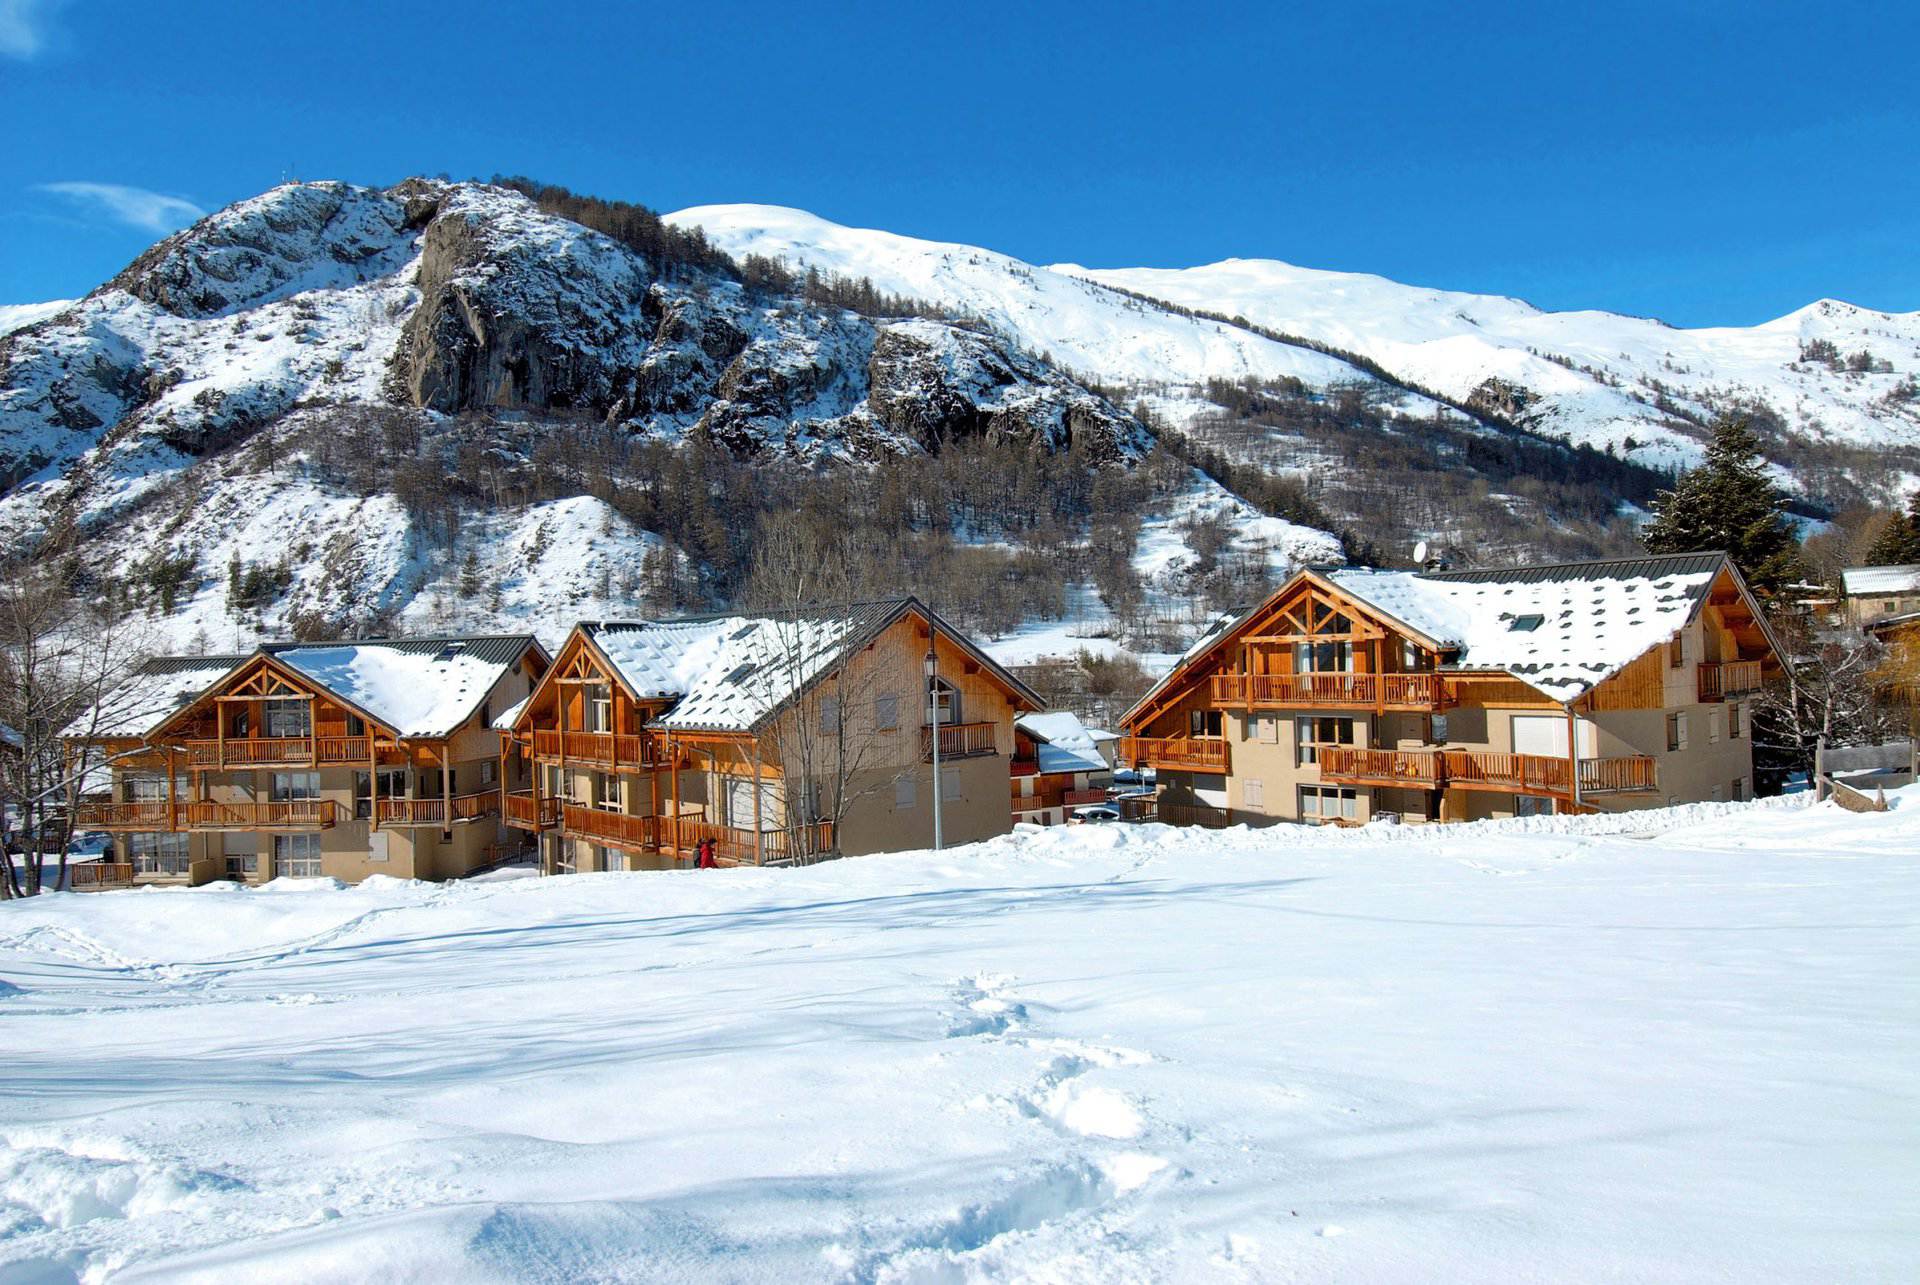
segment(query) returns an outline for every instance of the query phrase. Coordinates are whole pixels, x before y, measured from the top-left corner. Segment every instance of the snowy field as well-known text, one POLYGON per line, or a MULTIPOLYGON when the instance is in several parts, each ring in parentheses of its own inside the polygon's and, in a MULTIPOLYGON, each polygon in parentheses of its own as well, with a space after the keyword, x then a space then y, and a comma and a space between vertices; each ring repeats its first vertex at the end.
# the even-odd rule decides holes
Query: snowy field
POLYGON ((328 884, 56 896, 0 909, 0 1280, 440 1281, 831 1280, 1912 1281, 1920 1264, 1920 790, 1866 817, 1779 801, 1567 822, 1520 821, 1434 830, 1191 832, 1149 827, 1030 831, 960 851, 855 860, 801 871, 686 872, 338 888, 328 884))

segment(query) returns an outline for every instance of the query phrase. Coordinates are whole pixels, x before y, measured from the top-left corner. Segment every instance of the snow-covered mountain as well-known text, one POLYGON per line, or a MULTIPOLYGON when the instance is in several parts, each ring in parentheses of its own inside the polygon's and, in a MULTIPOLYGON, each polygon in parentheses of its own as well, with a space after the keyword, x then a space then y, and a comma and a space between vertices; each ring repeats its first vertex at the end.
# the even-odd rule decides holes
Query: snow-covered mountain
POLYGON ((1783 435, 1869 447, 1920 447, 1920 313, 1886 315, 1826 299, 1762 327, 1683 330, 1652 320, 1600 312, 1544 312, 1520 300, 1407 286, 1376 276, 1305 269, 1271 260, 1236 260, 1190 269, 1091 269, 1072 264, 1039 267, 983 249, 840 226, 798 210, 760 205, 713 205, 678 211, 668 221, 701 230, 735 256, 758 254, 831 273, 870 277, 880 288, 930 299, 974 313, 1088 376, 1116 385, 1192 385, 1210 378, 1298 378, 1319 386, 1379 374, 1560 440, 1593 445, 1664 469, 1697 461, 1701 428, 1719 414, 1736 409, 1770 411, 1783 435), (1165 301, 1181 311, 1157 310, 1148 300, 1165 301), (1364 359, 1359 370, 1334 352, 1364 359))
MULTIPOLYGON (((171 642, 232 646, 288 628, 526 626, 552 631, 579 615, 631 613, 638 567, 664 552, 697 584, 702 568, 609 505, 583 470, 555 483, 535 460, 600 424, 629 442, 710 442, 740 458, 804 470, 929 453, 962 439, 1004 440, 1115 467, 1140 457, 1152 440, 1133 417, 1041 356, 975 323, 929 316, 871 316, 744 284, 728 260, 692 240, 651 253, 543 209, 521 191, 491 185, 410 180, 384 190, 328 182, 284 185, 218 212, 159 243, 83 300, 7 308, 0 321, 0 533, 17 543, 62 528, 82 533, 82 560, 94 575, 136 579, 163 600, 171 642), (466 476, 416 478, 406 498, 398 473, 426 434, 516 480, 540 471, 545 494, 531 503, 475 495, 466 476), (453 498, 429 521, 436 488, 453 498)), ((1179 503, 1238 522, 1241 548, 1280 563, 1338 555, 1331 536, 1268 519, 1198 474, 1179 503)), ((1170 563, 1161 540, 1150 572, 1170 563)))

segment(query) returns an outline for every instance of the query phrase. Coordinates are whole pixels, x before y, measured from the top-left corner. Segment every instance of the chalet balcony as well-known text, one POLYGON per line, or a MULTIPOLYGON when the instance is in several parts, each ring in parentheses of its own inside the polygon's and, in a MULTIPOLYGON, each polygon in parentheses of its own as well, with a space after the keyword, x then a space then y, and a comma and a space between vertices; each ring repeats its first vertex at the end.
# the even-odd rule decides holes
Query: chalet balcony
MULTIPOLYGON (((976 722, 945 725, 940 726, 940 758, 944 760, 993 755, 997 752, 996 735, 996 724, 989 722, 976 722)), ((921 728, 921 752, 923 761, 931 761, 933 742, 933 728, 929 726, 921 728)))
POLYGON ((757 849, 755 832, 751 828, 717 825, 695 817, 682 817, 679 829, 679 852, 683 855, 693 852, 702 838, 714 839, 717 859, 722 865, 752 865, 759 859, 764 865, 797 865, 832 853, 834 843, 833 824, 829 821, 817 821, 792 828, 762 831, 757 849))
POLYGON ((1444 753, 1440 751, 1398 751, 1377 749, 1321 747, 1316 753, 1322 779, 1332 782, 1420 788, 1433 788, 1446 780, 1444 753))
POLYGON ((533 750, 536 758, 554 761, 565 761, 592 765, 615 770, 646 770, 661 765, 654 736, 550 729, 533 731, 533 750))
POLYGON ((257 737, 188 741, 188 765, 194 770, 216 770, 294 766, 361 765, 368 763, 372 748, 370 737, 362 736, 257 737))
POLYGON ((635 848, 656 849, 659 845, 661 817, 653 815, 634 815, 570 803, 561 807, 561 817, 568 834, 594 841, 635 848))
POLYGON ((1010 776, 1015 777, 1032 776, 1038 774, 1038 763, 1036 759, 1015 757, 1009 761, 1009 768, 1010 776))
POLYGON ((1441 708, 1445 703, 1445 687, 1440 675, 1429 673, 1399 673, 1377 674, 1339 672, 1265 675, 1227 674, 1214 676, 1210 682, 1214 704, 1242 708, 1387 708, 1423 710, 1441 708))
POLYGON ((500 811, 499 791, 484 791, 456 796, 447 801, 437 798, 380 798, 377 804, 377 817, 379 825, 399 827, 420 826, 445 827, 453 823, 473 821, 497 815, 500 811))
POLYGON ((68 866, 68 887, 75 891, 86 891, 133 886, 135 876, 132 863, 98 862, 82 862, 68 866))
POLYGON ((109 831, 165 831, 172 828, 172 815, 165 801, 141 801, 137 802, 80 802, 74 811, 75 829, 109 831))
POLYGON ((210 831, 280 830, 295 831, 321 830, 333 827, 339 819, 339 807, 333 800, 289 800, 281 801, 231 803, 196 801, 180 804, 178 810, 186 829, 210 831))
POLYGON ((1102 789, 1057 789, 1039 790, 1029 796, 1016 792, 1011 795, 1011 805, 1014 812, 1029 812, 1055 808, 1071 808, 1108 802, 1106 791, 1102 789))
POLYGON ((552 797, 543 796, 539 799, 537 808, 531 791, 507 793, 504 797, 504 819, 509 826, 532 831, 547 830, 560 823, 560 802, 552 797))
POLYGON ((1698 699, 1704 703, 1735 698, 1760 690, 1763 684, 1762 661, 1751 660, 1714 663, 1703 663, 1698 666, 1698 699))
MULTIPOLYGON (((1572 798, 1570 762, 1562 757, 1458 750, 1397 751, 1353 748, 1322 748, 1318 755, 1321 778, 1330 782, 1416 788, 1451 788, 1572 798)), ((1658 787, 1655 761, 1646 755, 1580 759, 1577 769, 1581 797, 1623 793, 1654 792, 1658 787)))
POLYGON ((1161 802, 1157 810, 1157 819, 1163 823, 1176 826, 1196 826, 1202 828, 1225 828, 1234 824, 1231 809, 1191 804, 1177 804, 1161 802))
POLYGON ((1162 738, 1129 736, 1121 738, 1118 758, 1126 764, 1211 773, 1225 773, 1229 767, 1228 741, 1220 737, 1194 737, 1162 738))

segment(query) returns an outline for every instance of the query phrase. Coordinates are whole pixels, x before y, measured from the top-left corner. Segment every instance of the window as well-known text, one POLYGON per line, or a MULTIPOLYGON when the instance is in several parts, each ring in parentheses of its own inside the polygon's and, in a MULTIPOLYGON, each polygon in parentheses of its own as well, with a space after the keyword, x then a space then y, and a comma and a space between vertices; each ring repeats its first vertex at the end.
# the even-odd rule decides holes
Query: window
POLYGON ((479 765, 480 783, 482 787, 490 786, 496 783, 498 763, 491 759, 481 760, 479 765))
POLYGON ((894 807, 896 811, 916 809, 917 805, 917 782, 911 777, 904 777, 894 782, 894 807))
POLYGON ((960 772, 958 768, 943 768, 941 782, 943 807, 964 798, 960 772))
POLYGON ((1710 797, 1712 801, 1723 801, 1725 796, 1723 787, 1716 784, 1710 789, 1710 797))
POLYGON ((1302 716, 1296 719, 1297 740, 1296 749, 1296 763, 1302 766, 1317 764, 1320 749, 1330 746, 1348 746, 1354 743, 1354 720, 1350 717, 1324 717, 1302 716))
POLYGON ((269 737, 304 737, 310 735, 310 702, 303 699, 271 699, 263 702, 263 720, 265 735, 269 737))
POLYGON ((1221 737, 1223 728, 1223 721, 1221 712, 1217 710, 1191 710, 1189 714, 1189 734, 1194 737, 1221 737))
POLYGON ((479 708, 478 725, 483 729, 492 727, 492 721, 490 706, 490 699, 483 700, 479 708))
POLYGON ((1728 739, 1733 740, 1742 739, 1742 707, 1737 704, 1729 704, 1727 708, 1728 729, 1728 739))
POLYGON ((935 678, 928 697, 927 724, 933 725, 936 715, 940 726, 951 726, 962 721, 960 695, 957 689, 945 679, 935 678))
POLYGON ((1264 810, 1263 783, 1258 779, 1242 779, 1242 805, 1249 809, 1264 810))
POLYGON ((274 872, 277 877, 316 878, 321 876, 320 836, 316 834, 274 835, 273 842, 274 872))
POLYGON ((279 802, 311 800, 319 798, 319 774, 315 772, 275 772, 272 776, 269 796, 271 801, 279 802))
POLYGON ((127 848, 129 859, 137 875, 160 875, 183 876, 189 872, 189 836, 185 834, 161 833, 132 833, 127 836, 127 848))
POLYGON ((1686 656, 1685 633, 1678 633, 1670 641, 1668 645, 1668 652, 1669 668, 1678 669, 1684 667, 1686 656))
POLYGON ((577 872, 577 845, 571 840, 557 839, 554 850, 554 869, 556 874, 572 874, 577 872))
POLYGON ((1303 643, 1295 644, 1295 671, 1301 673, 1317 672, 1324 673, 1351 672, 1353 668, 1353 651, 1351 642, 1339 642, 1303 643))
POLYGON ((1688 715, 1681 711, 1667 716, 1667 747, 1669 751, 1680 751, 1688 748, 1688 715))
POLYGON ((821 702, 819 714, 819 734, 830 736, 837 734, 840 729, 840 705, 837 697, 824 697, 821 702))
POLYGON ((366 734, 366 726, 364 720, 357 715, 346 714, 346 734, 350 737, 358 737, 366 734))
POLYGON ((616 812, 622 809, 621 789, 619 780, 614 774, 602 772, 593 772, 591 776, 593 787, 593 804, 597 809, 616 812))
POLYGON ((883 695, 875 698, 875 729, 881 731, 889 731, 897 729, 899 725, 898 705, 899 700, 897 695, 883 695))
MULTIPOLYGON (((354 773, 354 815, 356 819, 369 819, 372 815, 372 775, 367 771, 361 770, 354 773)), ((379 796, 382 800, 407 797, 407 771, 402 768, 381 768, 379 772, 379 796)))
POLYGON ((250 733, 250 718, 248 709, 244 704, 235 707, 229 726, 228 736, 235 738, 247 738, 250 733))
MULTIPOLYGON (((166 776, 162 773, 130 772, 123 776, 124 800, 130 802, 165 803, 168 797, 166 776)), ((181 800, 190 799, 189 780, 183 776, 175 779, 175 797, 181 800)))
POLYGON ((1300 791, 1300 814, 1304 819, 1322 821, 1341 819, 1357 820, 1357 790, 1351 787, 1301 786, 1300 791))
POLYGON ((1525 795, 1518 795, 1515 799, 1515 817, 1548 816, 1554 815, 1554 801, 1548 797, 1525 795))
POLYGON ((572 801, 569 787, 571 778, 557 765, 549 764, 544 766, 543 787, 544 797, 568 802, 572 801))
POLYGON ((1428 740, 1430 744, 1442 745, 1448 742, 1450 738, 1450 728, 1448 716, 1443 714, 1430 715, 1428 740))
POLYGON ((588 684, 582 688, 583 710, 587 725, 584 730, 600 733, 612 732, 612 705, 610 687, 606 684, 588 684))
POLYGON ((625 871, 626 865, 624 854, 612 848, 602 845, 595 845, 593 849, 595 858, 596 868, 602 871, 613 872, 625 871))
POLYGON ((1745 777, 1737 777, 1730 782, 1729 797, 1735 801, 1743 801, 1748 797, 1745 777))
POLYGON ((1508 629, 1512 632, 1534 632, 1544 624, 1545 616, 1540 614, 1524 614, 1513 617, 1509 622, 1508 629))
POLYGON ((1400 664, 1402 671, 1410 673, 1427 671, 1431 669, 1432 655, 1410 640, 1403 639, 1400 644, 1400 664))
POLYGON ((1276 744, 1278 740, 1279 718, 1274 715, 1250 715, 1248 719, 1249 726, 1248 739, 1268 744, 1276 744))
POLYGON ((258 874, 258 858, 256 853, 230 855, 225 858, 225 867, 227 878, 237 880, 249 880, 258 874))

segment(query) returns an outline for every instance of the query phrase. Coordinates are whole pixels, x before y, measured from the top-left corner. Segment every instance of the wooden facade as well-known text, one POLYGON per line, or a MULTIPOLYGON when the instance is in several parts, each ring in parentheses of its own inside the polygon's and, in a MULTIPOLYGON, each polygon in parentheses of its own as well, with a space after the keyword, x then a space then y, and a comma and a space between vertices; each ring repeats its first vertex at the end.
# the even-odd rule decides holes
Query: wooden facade
POLYGON ((1159 774, 1158 817, 1175 824, 1218 825, 1283 821, 1356 824, 1386 813, 1406 822, 1476 819, 1531 812, 1612 810, 1718 797, 1742 797, 1752 789, 1746 701, 1778 663, 1753 601, 1728 564, 1715 577, 1687 626, 1571 701, 1559 701, 1515 673, 1465 668, 1454 651, 1317 573, 1300 572, 1256 610, 1204 646, 1126 715, 1120 759, 1159 774))

